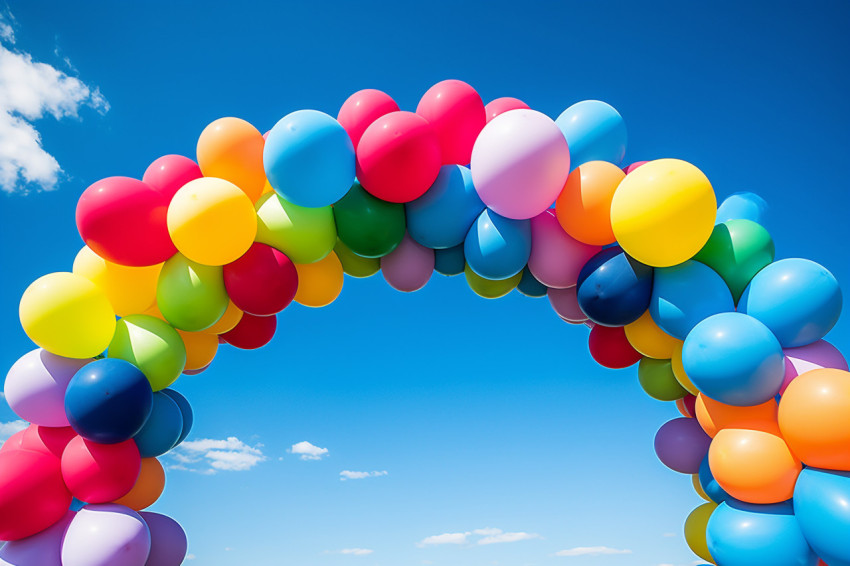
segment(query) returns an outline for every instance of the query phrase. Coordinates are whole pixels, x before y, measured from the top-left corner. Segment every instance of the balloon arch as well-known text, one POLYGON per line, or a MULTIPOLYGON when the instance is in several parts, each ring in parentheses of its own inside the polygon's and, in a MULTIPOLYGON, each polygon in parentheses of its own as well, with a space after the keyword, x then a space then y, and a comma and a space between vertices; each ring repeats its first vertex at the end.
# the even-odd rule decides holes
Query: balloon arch
POLYGON ((763 225, 764 201, 750 193, 734 194, 718 207, 711 184, 696 166, 671 158, 620 166, 626 149, 626 128, 618 112, 601 101, 584 101, 567 108, 556 121, 509 97, 485 105, 469 84, 449 79, 427 90, 415 112, 400 111, 393 99, 378 90, 363 90, 346 99, 337 118, 309 109, 284 116, 265 136, 244 120, 222 117, 200 134, 196 161, 172 154, 153 161, 141 180, 112 176, 87 187, 78 202, 75 221, 85 243, 69 272, 47 274, 30 285, 20 301, 20 323, 38 348, 22 356, 7 373, 4 395, 15 413, 32 424, 8 440, 0 451, 0 541, 0 564, 51 566, 168 566, 182 563, 188 546, 181 526, 169 517, 143 511, 161 496, 166 476, 157 458, 184 441, 192 425, 192 411, 184 396, 169 388, 181 374, 198 374, 212 362, 220 343, 251 350, 267 343, 276 331, 276 314, 293 301, 315 308, 330 304, 340 293, 345 275, 365 278, 380 271, 392 287, 407 293, 422 288, 435 271, 448 276, 462 274, 480 297, 499 298, 515 289, 530 297, 546 297, 566 323, 588 325, 590 355, 604 367, 621 368, 637 364, 640 383, 650 397, 676 403, 683 416, 663 424, 655 438, 655 451, 665 466, 687 475, 706 503, 691 512, 683 528, 688 545, 704 560, 724 566, 850 564, 850 373, 841 352, 822 339, 838 320, 843 298, 835 278, 824 267, 804 259, 775 259, 773 240, 763 225))

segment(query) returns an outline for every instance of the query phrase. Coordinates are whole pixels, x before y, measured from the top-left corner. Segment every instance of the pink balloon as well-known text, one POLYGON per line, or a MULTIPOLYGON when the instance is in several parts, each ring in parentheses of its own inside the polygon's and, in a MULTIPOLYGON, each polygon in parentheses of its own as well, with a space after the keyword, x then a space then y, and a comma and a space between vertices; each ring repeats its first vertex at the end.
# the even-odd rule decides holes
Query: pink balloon
POLYGON ((559 289, 552 288, 548 289, 547 296, 555 312, 565 321, 574 324, 581 324, 588 320, 586 316, 580 309, 577 299, 576 286, 559 289))
POLYGON ((397 103, 387 94, 379 90, 371 89, 364 89, 353 94, 345 101, 339 111, 337 119, 349 135, 353 144, 356 149, 362 135, 373 122, 382 116, 389 113, 399 111, 397 103))
POLYGON ((419 290, 427 284, 435 268, 435 255, 432 249, 422 246, 405 233, 404 238, 391 253, 381 258, 381 267, 384 278, 395 289, 404 292, 411 292, 419 290))
POLYGON ((169 201, 180 188, 188 182, 203 177, 202 173, 197 163, 188 157, 173 154, 163 156, 155 160, 146 170, 142 181, 166 196, 169 201))
POLYGON ((502 114, 491 120, 479 134, 472 151, 471 168, 473 183, 482 201, 497 213, 510 219, 528 219, 538 215, 550 207, 563 189, 569 173, 570 157, 568 145, 559 127, 548 116, 533 110, 519 109, 502 114))
POLYGON ((61 547, 66 529, 76 514, 69 510, 62 519, 48 528, 30 537, 7 543, 0 551, 0 566, 23 566, 27 565, 50 566, 62 566, 61 557, 61 547))
POLYGON ((141 457, 135 441, 131 439, 117 444, 99 444, 77 436, 68 443, 61 459, 61 468, 62 476, 68 488, 76 498, 89 503, 105 503, 113 501, 126 495, 135 485, 141 469, 141 457))
POLYGON ((187 550, 187 537, 181 526, 173 519, 167 516, 150 512, 140 512, 141 517, 146 523, 150 531, 151 543, 150 554, 145 566, 180 566, 185 558, 187 550))
POLYGON ((564 231, 553 209, 548 209, 531 219, 532 245, 528 268, 536 279, 548 287, 559 289, 575 286, 580 272, 585 263, 601 250, 601 246, 590 245, 577 241, 564 231))
POLYGON ((72 497, 63 481, 58 458, 52 455, 23 449, 10 449, 0 452, 0 540, 11 541, 26 538, 36 534, 51 526, 64 516, 70 505, 72 497))
POLYGON ((445 80, 434 85, 423 95, 415 112, 430 122, 438 134, 442 156, 442 164, 447 165, 454 164, 465 165, 469 163, 473 146, 477 137, 487 121, 483 102, 479 94, 467 83, 457 80, 445 80))
POLYGON ((631 164, 623 168, 623 171, 627 174, 631 173, 633 171, 643 165, 649 162, 647 161, 639 161, 631 164))
POLYGON ((508 111, 518 109, 529 109, 529 105, 518 99, 510 97, 502 97, 492 101, 485 106, 485 111, 487 123, 497 116, 508 111))
POLYGON ((827 368, 837 369, 848 371, 848 363, 841 353, 835 346, 824 340, 819 340, 811 344, 801 347, 785 349, 785 377, 779 393, 783 394, 788 385, 799 375, 812 369, 827 368))
POLYGON ((15 449, 21 449, 21 445, 23 441, 23 438, 28 429, 24 429, 15 433, 11 436, 4 442, 0 446, 0 454, 4 451, 9 451, 15 449))
POLYGON ((56 428, 52 427, 45 427, 33 424, 9 438, 3 446, 4 449, 20 449, 38 452, 60 458, 70 440, 76 436, 76 432, 69 426, 56 428))

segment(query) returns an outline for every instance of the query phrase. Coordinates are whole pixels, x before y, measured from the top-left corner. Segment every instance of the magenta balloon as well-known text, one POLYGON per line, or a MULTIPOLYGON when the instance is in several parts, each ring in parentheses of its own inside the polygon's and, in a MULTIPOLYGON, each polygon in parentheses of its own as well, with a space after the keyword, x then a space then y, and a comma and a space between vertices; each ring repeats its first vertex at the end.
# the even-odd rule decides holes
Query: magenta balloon
POLYGON ((785 357, 785 377, 779 393, 783 394, 791 381, 801 374, 814 369, 827 368, 837 369, 848 371, 848 362, 837 348, 825 340, 819 340, 805 346, 794 348, 787 348, 783 350, 785 357))
POLYGON ((623 167, 623 171, 627 174, 631 173, 633 171, 643 165, 649 162, 647 161, 637 161, 625 167, 623 167))
POLYGON ((549 209, 531 219, 532 246, 528 264, 529 269, 536 279, 548 287, 556 289, 562 289, 575 286, 580 272, 586 262, 601 250, 601 246, 590 245, 577 241, 565 232, 557 218, 553 209, 549 209))
POLYGON ((576 286, 572 286, 564 289, 548 289, 547 296, 555 312, 565 321, 575 324, 580 324, 588 320, 586 316, 581 310, 578 303, 576 286))
POLYGON ((395 289, 404 292, 411 292, 419 290, 427 284, 435 268, 435 258, 434 251, 421 245, 412 239, 406 232, 401 242, 391 253, 381 258, 381 267, 384 278, 395 289))
POLYGON ((686 474, 694 474, 699 472, 700 464, 708 451, 711 439, 702 429, 696 418, 681 417, 669 421, 662 426, 656 434, 654 444, 656 453, 660 461, 669 468, 675 471, 686 474))
POLYGON ((518 99, 510 97, 496 98, 485 106, 485 114, 488 122, 497 116, 511 110, 520 109, 527 109, 530 107, 525 103, 518 99))
POLYGON ((399 111, 397 103, 387 94, 379 90, 371 89, 364 89, 353 94, 344 102, 338 114, 337 119, 349 135, 355 150, 362 135, 369 125, 386 114, 399 111))
POLYGON ((122 505, 109 503, 84 506, 75 516, 68 527, 63 540, 61 554, 63 566, 145 566, 151 549, 150 532, 147 525, 138 513, 122 505))
POLYGON ((141 516, 148 526, 151 539, 151 547, 146 566, 180 566, 183 562, 187 552, 187 537, 181 526, 173 519, 167 516, 150 512, 140 512, 141 516))
POLYGON ((155 160, 146 170, 143 176, 143 182, 165 195, 169 201, 180 188, 188 182, 202 177, 202 173, 197 163, 188 157, 173 154, 163 156, 155 160))
POLYGON ((61 555, 62 541, 67 527, 75 516, 75 512, 69 510, 62 519, 50 527, 33 536, 8 543, 0 549, 0 566, 62 566, 61 555))

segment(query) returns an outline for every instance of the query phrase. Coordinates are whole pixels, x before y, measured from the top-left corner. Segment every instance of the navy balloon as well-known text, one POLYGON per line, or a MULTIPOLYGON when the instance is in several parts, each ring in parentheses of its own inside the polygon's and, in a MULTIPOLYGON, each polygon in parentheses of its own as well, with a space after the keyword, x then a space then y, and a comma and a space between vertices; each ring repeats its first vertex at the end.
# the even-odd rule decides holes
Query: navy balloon
POLYGON ((458 165, 444 165, 434 183, 423 196, 405 205, 408 232, 415 241, 424 246, 434 249, 443 249, 462 244, 471 226, 485 208, 473 185, 471 172, 468 168, 458 165))
POLYGON ((624 326, 637 320, 648 309, 653 285, 653 269, 628 256, 618 245, 601 250, 585 264, 578 277, 577 296, 579 306, 591 321, 606 326, 624 326))
POLYGON ((153 394, 153 406, 151 414, 145 425, 134 438, 142 458, 156 457, 166 453, 177 444, 179 438, 183 431, 183 417, 179 406, 170 396, 160 391, 153 394))
POLYGON ((529 220, 516 220, 506 218, 486 208, 480 215, 470 229, 464 243, 464 255, 471 270, 482 278, 493 280, 505 280, 517 274, 527 265, 531 250, 531 229, 529 220))
POLYGON ((850 472, 825 470, 810 467, 804 469, 799 476, 794 490, 793 503, 798 522, 807 540, 817 554, 830 566, 850 566, 850 489, 850 472))
POLYGON ((523 270, 521 279, 517 286, 517 290, 524 295, 533 298, 539 298, 547 296, 548 288, 537 280, 526 266, 523 270))
POLYGON ((439 249, 435 250, 435 270, 439 273, 446 276, 455 276, 463 273, 466 263, 464 255, 464 247, 462 243, 461 245, 446 249, 439 249))
POLYGON ((178 445, 183 442, 190 432, 194 421, 192 408, 188 401, 183 395, 176 391, 171 389, 164 389, 161 392, 169 396, 177 405, 180 409, 183 421, 183 425, 181 433, 174 446, 178 445))

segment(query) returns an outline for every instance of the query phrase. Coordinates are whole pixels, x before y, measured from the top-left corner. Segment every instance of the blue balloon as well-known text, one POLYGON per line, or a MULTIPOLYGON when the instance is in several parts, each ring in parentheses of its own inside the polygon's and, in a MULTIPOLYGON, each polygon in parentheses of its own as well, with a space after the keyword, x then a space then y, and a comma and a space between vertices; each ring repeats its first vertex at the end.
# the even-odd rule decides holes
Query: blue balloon
POLYGON ((188 401, 183 395, 176 391, 171 389, 163 389, 161 392, 169 396, 177 405, 180 409, 183 421, 183 427, 180 435, 174 446, 176 446, 183 442, 190 432, 193 425, 193 411, 188 401))
POLYGON ((808 542, 819 556, 830 566, 850 566, 850 472, 825 470, 810 467, 804 469, 799 476, 794 490, 793 503, 799 525, 808 542))
POLYGON ((91 362, 79 370, 69 382, 65 395, 65 411, 71 425, 75 432, 87 440, 103 444, 114 444, 129 440, 141 430, 151 414, 153 402, 153 393, 149 382, 143 373, 131 363, 121 359, 105 358, 91 362))
POLYGON ((521 279, 517 286, 517 290, 522 294, 528 297, 535 298, 539 298, 547 296, 548 288, 540 282, 531 274, 530 270, 526 266, 523 270, 521 279))
POLYGON ((315 208, 331 205, 346 195, 355 178, 355 151, 348 133, 333 117, 315 110, 300 110, 284 116, 269 132, 263 151, 263 164, 269 183, 284 199, 299 206, 315 208))
POLYGON ((777 261, 765 267, 755 275, 745 290, 738 304, 738 309, 763 322, 776 336, 783 347, 790 348, 808 345, 824 337, 836 323, 840 315, 843 301, 841 290, 835 277, 825 268, 810 260, 794 258, 777 261))
POLYGON ((462 244, 472 224, 485 208, 473 185, 469 168, 458 165, 444 165, 434 183, 423 196, 405 205, 407 217, 407 230, 411 237, 421 245, 434 249, 443 249, 462 244))
POLYGON ((735 311, 735 304, 731 291, 721 276, 705 264, 692 260, 688 260, 683 263, 672 267, 656 268, 649 308, 652 319, 663 331, 682 341, 698 323, 708 317, 719 313, 735 311))
POLYGON ((157 457, 166 453, 176 444, 183 431, 183 417, 179 406, 169 395, 156 391, 153 395, 153 406, 151 414, 144 426, 134 438, 142 458, 157 457))
POLYGON ((439 249, 435 250, 435 270, 445 276, 455 276, 463 273, 466 263, 464 255, 464 244, 446 249, 439 249))
POLYGON ((556 122, 567 140, 570 152, 570 167, 573 169, 586 162, 597 160, 607 161, 619 165, 625 157, 627 138, 627 132, 624 120, 616 109, 604 102, 596 100, 586 100, 570 106, 557 118, 556 122))
POLYGON ((87 503, 80 500, 76 498, 72 498, 71 505, 70 503, 69 509, 74 512, 78 511, 84 507, 87 503))
POLYGON ((507 279, 519 273, 527 264, 531 249, 531 229, 529 220, 516 220, 506 218, 486 208, 471 227, 464 243, 464 254, 470 269, 482 278, 493 280, 507 279))
POLYGON ((750 220, 766 227, 765 223, 768 206, 765 200, 755 193, 747 192, 740 192, 727 197, 719 206, 717 211, 716 224, 720 224, 729 220, 740 219, 750 220))
MULTIPOLYGON (((732 500, 722 503, 712 514, 707 525, 706 536, 709 552, 718 564, 725 566, 817 566, 818 558, 812 550, 803 535, 794 514, 794 507, 789 502, 767 505, 755 505, 732 500)), ((831 562, 829 566, 837 566, 831 562)))
POLYGON ((715 479, 710 469, 708 455, 706 455, 700 465, 698 475, 699 483, 706 495, 713 501, 718 504, 728 500, 733 499, 720 486, 715 479))
POLYGON ((697 388, 707 396, 726 404, 737 406, 749 406, 765 403, 777 395, 784 378, 785 366, 782 348, 777 339, 766 326, 754 318, 743 313, 731 312, 714 315, 697 324, 685 339, 682 352, 682 361, 685 372, 697 388))
POLYGON ((653 269, 628 256, 618 245, 601 250, 587 262, 580 272, 577 282, 577 298, 580 307, 591 321, 606 326, 623 326, 639 319, 648 308, 653 286, 653 269))

